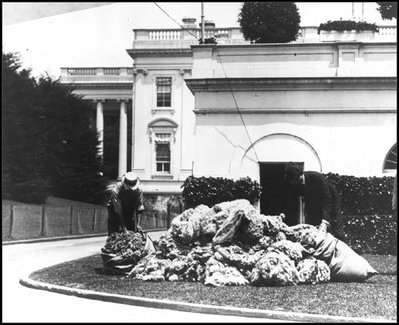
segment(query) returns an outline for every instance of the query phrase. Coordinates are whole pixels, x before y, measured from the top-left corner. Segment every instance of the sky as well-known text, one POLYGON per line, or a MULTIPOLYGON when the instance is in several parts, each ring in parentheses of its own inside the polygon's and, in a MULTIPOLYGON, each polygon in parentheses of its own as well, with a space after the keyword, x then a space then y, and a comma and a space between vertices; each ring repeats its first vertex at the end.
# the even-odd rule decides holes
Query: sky
MULTIPOLYGON (((25 67, 31 67, 33 75, 37 76, 47 73, 51 76, 56 77, 60 76, 60 67, 123 67, 132 65, 132 61, 125 49, 132 48, 133 34, 132 29, 141 28, 180 28, 177 24, 152 2, 68 2, 48 3, 38 2, 2 2, 3 21, 3 52, 19 52, 25 67)), ((352 10, 352 2, 296 2, 301 18, 301 26, 316 26, 328 20, 343 19, 350 19, 352 10)), ((238 27, 237 17, 243 2, 204 2, 204 9, 205 19, 214 21, 217 27, 238 27)), ((162 8, 180 24, 183 17, 191 17, 196 18, 198 23, 201 17, 201 2, 157 2, 162 8)), ((366 21, 379 24, 396 25, 396 21, 382 21, 375 2, 364 2, 364 11, 366 21)), ((362 3, 355 3, 356 12, 360 13, 362 3)))

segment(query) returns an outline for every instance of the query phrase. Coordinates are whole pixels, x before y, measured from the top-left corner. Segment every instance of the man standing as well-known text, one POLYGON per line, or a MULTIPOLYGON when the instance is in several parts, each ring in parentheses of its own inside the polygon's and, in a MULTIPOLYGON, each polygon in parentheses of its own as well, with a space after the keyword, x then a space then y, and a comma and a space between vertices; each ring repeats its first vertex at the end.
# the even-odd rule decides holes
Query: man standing
POLYGON ((110 196, 107 203, 108 213, 108 235, 114 232, 119 231, 127 232, 127 230, 135 231, 142 230, 139 224, 141 215, 144 211, 143 198, 143 193, 141 188, 139 179, 135 173, 131 172, 127 172, 123 176, 121 181, 114 185, 110 192, 110 196))
POLYGON ((335 188, 327 179, 323 174, 312 171, 303 172, 300 167, 292 163, 288 163, 285 167, 284 176, 288 188, 289 196, 289 200, 297 200, 299 196, 302 196, 305 202, 305 223, 313 225, 320 225, 324 219, 330 227, 330 232, 337 238, 345 242, 345 236, 343 230, 343 219, 340 210, 340 200, 338 192, 335 188))

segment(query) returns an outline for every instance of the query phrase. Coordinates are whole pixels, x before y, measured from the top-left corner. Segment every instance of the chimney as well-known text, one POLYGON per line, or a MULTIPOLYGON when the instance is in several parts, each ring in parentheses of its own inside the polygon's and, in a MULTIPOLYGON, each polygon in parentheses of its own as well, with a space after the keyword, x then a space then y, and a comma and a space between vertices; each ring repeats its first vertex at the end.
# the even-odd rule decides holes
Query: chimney
MULTIPOLYGON (((210 29, 214 29, 215 27, 215 23, 211 21, 207 20, 205 20, 204 25, 205 25, 205 29, 207 30, 210 29)), ((202 24, 200 22, 199 25, 201 29, 202 24)))
POLYGON ((195 23, 196 22, 196 18, 184 18, 182 19, 183 25, 183 27, 187 29, 196 29, 197 27, 195 23))

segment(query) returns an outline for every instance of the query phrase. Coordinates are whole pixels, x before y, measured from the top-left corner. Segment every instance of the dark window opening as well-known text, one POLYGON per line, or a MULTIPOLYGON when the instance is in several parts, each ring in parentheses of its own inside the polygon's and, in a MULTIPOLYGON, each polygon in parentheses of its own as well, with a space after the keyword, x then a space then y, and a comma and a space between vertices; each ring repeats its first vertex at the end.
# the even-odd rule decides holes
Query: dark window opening
POLYGON ((160 143, 156 144, 156 170, 157 172, 161 172, 170 173, 170 164, 171 162, 170 147, 169 143, 163 144, 165 143, 160 143))
POLYGON ((171 98, 172 82, 172 78, 170 77, 158 77, 156 78, 157 96, 157 107, 171 107, 171 98))

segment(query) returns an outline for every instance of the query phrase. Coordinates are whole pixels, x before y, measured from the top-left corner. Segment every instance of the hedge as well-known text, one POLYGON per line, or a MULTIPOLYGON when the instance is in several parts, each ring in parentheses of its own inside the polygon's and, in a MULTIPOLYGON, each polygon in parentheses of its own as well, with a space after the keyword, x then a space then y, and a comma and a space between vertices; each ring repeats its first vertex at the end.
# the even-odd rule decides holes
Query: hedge
MULTIPOLYGON (((347 242, 358 254, 397 254, 397 216, 392 214, 392 194, 394 177, 358 177, 326 173, 326 178, 337 188, 341 198, 341 209, 344 221, 344 231, 347 236, 347 242)), ((202 204, 212 206, 217 203, 242 198, 247 199, 253 204, 260 198, 261 188, 259 184, 248 177, 242 178, 237 181, 225 178, 203 177, 196 178, 191 176, 184 181, 182 194, 186 209, 202 204)))
POLYGON ((397 255, 397 217, 393 215, 377 215, 347 216, 343 215, 344 223, 344 230, 346 237, 347 244, 359 254, 395 255, 397 255))
POLYGON ((372 215, 376 214, 381 215, 392 214, 392 194, 394 183, 394 177, 358 177, 341 175, 330 173, 324 175, 335 186, 339 193, 341 198, 341 210, 343 215, 372 215))
POLYGON ((217 203, 239 199, 246 199, 252 203, 250 204, 254 204, 259 200, 261 193, 261 188, 258 182, 250 179, 249 177, 241 178, 235 181, 234 180, 220 177, 197 177, 189 176, 182 185, 183 191, 182 193, 186 210, 187 209, 202 204, 212 206, 217 203))

